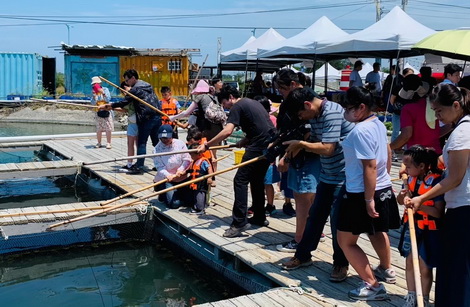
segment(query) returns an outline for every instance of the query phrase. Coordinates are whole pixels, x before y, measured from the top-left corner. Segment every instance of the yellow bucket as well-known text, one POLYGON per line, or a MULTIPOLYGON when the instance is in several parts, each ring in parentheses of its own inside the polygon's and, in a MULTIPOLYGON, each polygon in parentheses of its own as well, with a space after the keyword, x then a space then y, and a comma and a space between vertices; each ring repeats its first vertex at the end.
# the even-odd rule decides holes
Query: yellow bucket
POLYGON ((234 153, 234 164, 236 165, 241 163, 243 155, 244 155, 245 151, 245 150, 241 149, 243 150, 235 150, 234 153))

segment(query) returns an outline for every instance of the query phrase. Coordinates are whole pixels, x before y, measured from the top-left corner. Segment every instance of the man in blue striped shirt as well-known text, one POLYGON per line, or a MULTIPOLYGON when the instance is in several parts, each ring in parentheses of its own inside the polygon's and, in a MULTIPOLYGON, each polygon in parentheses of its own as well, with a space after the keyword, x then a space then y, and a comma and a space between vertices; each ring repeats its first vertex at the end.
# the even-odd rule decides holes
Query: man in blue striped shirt
POLYGON ((333 269, 330 276, 330 281, 339 282, 346 279, 349 264, 344 254, 337 243, 336 236, 337 209, 335 200, 344 194, 343 184, 345 179, 344 169, 345 165, 343 151, 341 144, 344 139, 353 128, 354 124, 344 120, 344 110, 339 104, 320 98, 312 89, 295 89, 286 100, 287 111, 291 118, 298 117, 302 120, 309 121, 311 128, 311 133, 309 141, 301 141, 297 140, 284 142, 285 145, 289 145, 286 151, 288 157, 297 155, 300 150, 320 154, 321 164, 320 182, 317 188, 317 192, 314 202, 309 211, 309 215, 302 239, 297 248, 295 255, 287 262, 282 264, 285 269, 293 269, 312 264, 311 251, 316 250, 325 224, 331 212, 331 225, 333 237, 333 269))

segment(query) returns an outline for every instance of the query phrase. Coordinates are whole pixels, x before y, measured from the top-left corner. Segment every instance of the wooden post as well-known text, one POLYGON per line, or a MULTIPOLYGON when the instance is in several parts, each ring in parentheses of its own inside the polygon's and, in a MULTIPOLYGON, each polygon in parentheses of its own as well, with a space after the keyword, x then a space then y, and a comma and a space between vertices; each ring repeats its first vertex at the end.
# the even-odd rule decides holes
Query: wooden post
POLYGON ((119 208, 133 204, 139 201, 145 200, 176 189, 189 185, 196 182, 202 181, 217 175, 236 169, 255 162, 259 161, 266 158, 264 156, 260 156, 244 162, 226 169, 215 172, 186 182, 181 183, 169 188, 143 196, 131 201, 121 204, 106 208, 104 208, 98 212, 92 213, 79 217, 51 225, 46 229, 50 230, 59 226, 71 223, 108 212, 119 208))
MULTIPOLYGON (((169 116, 157 108, 146 102, 142 99, 138 97, 123 89, 117 85, 108 80, 103 77, 99 76, 99 78, 109 84, 123 92, 127 95, 128 95, 134 99, 145 105, 158 113, 163 116, 169 116)), ((179 121, 175 120, 175 123, 180 127, 186 129, 185 125, 181 124, 179 121)))

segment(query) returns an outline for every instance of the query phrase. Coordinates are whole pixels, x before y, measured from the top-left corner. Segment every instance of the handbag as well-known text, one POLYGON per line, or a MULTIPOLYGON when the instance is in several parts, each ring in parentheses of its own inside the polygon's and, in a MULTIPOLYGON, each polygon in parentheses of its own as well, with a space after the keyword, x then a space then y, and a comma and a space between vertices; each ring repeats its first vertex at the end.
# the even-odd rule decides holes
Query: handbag
POLYGON ((224 110, 221 105, 218 104, 216 100, 212 97, 210 97, 212 101, 209 104, 205 111, 205 118, 212 123, 218 124, 223 123, 225 123, 227 119, 227 116, 224 110))

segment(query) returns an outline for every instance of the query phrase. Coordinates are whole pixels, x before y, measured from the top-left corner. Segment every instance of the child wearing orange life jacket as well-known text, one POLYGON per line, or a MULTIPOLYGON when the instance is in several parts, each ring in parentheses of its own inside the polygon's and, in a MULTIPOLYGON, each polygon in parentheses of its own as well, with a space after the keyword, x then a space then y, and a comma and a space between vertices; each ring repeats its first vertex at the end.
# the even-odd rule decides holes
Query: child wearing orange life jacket
MULTIPOLYGON (((439 230, 441 226, 441 217, 443 216, 445 204, 443 194, 431 200, 423 203, 414 214, 414 219, 418 249, 423 297, 428 307, 429 295, 433 280, 432 268, 436 267, 440 244, 439 243, 439 230)), ((397 198, 398 203, 403 205, 407 202, 407 198, 411 198, 423 194, 440 182, 442 172, 438 167, 438 155, 433 149, 424 147, 420 145, 414 145, 404 152, 403 159, 403 163, 406 168, 406 172, 409 176, 404 188, 399 194, 397 198)), ((411 251, 411 246, 408 221, 406 210, 403 219, 404 223, 399 246, 399 250, 402 256, 406 257, 406 278, 408 291, 405 306, 417 306, 416 291, 411 251)))
MULTIPOLYGON (((189 191, 185 197, 184 201, 187 205, 191 206, 191 213, 198 214, 204 214, 205 208, 208 207, 207 198, 207 194, 212 180, 213 179, 209 178, 189 185, 189 191)), ((190 154, 193 161, 187 171, 188 176, 190 177, 186 180, 193 180, 209 174, 213 174, 212 167, 210 162, 202 153, 192 152, 190 154)), ((198 144, 189 145, 189 149, 196 149, 198 146, 198 144)))
POLYGON ((161 93, 162 99, 159 104, 159 109, 164 113, 168 115, 168 116, 162 116, 162 125, 168 124, 172 126, 173 130, 173 138, 178 138, 178 133, 175 121, 170 121, 169 116, 178 115, 180 106, 179 103, 176 99, 172 97, 172 93, 170 87, 166 86, 162 86, 160 91, 161 93))

